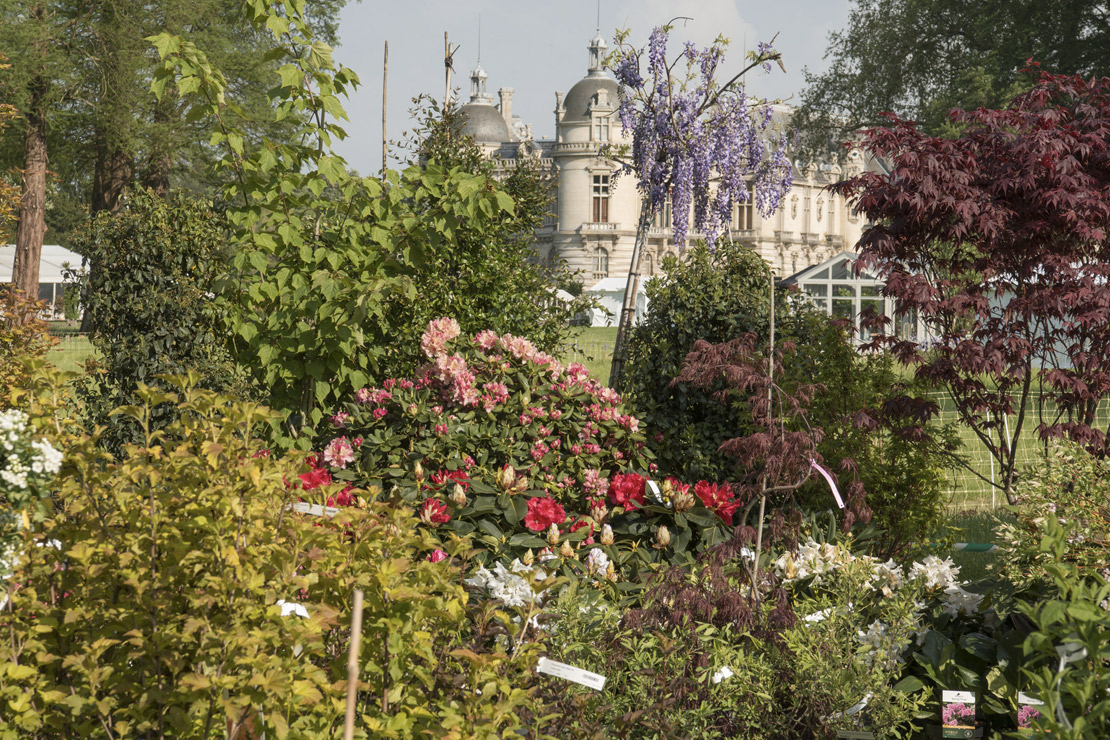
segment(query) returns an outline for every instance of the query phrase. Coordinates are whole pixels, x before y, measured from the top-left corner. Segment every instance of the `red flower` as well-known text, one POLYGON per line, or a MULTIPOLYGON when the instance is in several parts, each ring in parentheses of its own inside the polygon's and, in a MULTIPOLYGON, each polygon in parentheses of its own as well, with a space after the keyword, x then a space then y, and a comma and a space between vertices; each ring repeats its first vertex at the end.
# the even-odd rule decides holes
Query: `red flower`
POLYGON ((588 535, 584 542, 588 545, 593 544, 594 540, 593 536, 594 526, 592 522, 586 519, 578 519, 570 528, 571 533, 575 532, 580 529, 585 527, 589 527, 588 535))
POLYGON ((305 460, 306 464, 310 466, 311 470, 299 476, 304 490, 311 490, 323 485, 331 484, 332 480, 329 469, 325 467, 317 467, 317 455, 310 455, 305 460))
POLYGON ((353 505, 355 502, 355 497, 349 492, 353 490, 353 486, 347 485, 340 493, 333 497, 329 497, 326 501, 326 506, 331 507, 344 507, 353 505))
POLYGON ((459 483, 466 491, 470 486, 470 482, 468 474, 465 470, 457 470, 451 471, 445 470, 441 470, 431 475, 431 482, 436 485, 442 485, 448 483, 459 483))
POLYGON ((716 513, 727 525, 731 526, 733 514, 741 505, 734 500, 734 493, 728 484, 714 484, 699 480, 694 487, 695 493, 705 506, 716 513))
POLYGON ((448 522, 450 518, 446 504, 436 499, 428 498, 422 505, 419 511, 419 517, 424 523, 437 528, 441 524, 448 522))
POLYGON ((627 509, 633 508, 631 504, 643 505, 645 501, 644 493, 646 480, 641 476, 634 473, 625 473, 623 474, 616 474, 611 478, 608 492, 610 502, 617 506, 627 509))
POLYGON ((530 530, 536 532, 541 532, 549 528, 551 524, 561 524, 567 519, 566 513, 562 506, 549 496, 544 498, 536 497, 530 498, 527 503, 527 513, 524 519, 525 526, 530 530))
POLYGON ((684 483, 678 479, 673 477, 666 477, 665 481, 670 483, 675 493, 684 493, 688 492, 691 486, 688 484, 684 483))

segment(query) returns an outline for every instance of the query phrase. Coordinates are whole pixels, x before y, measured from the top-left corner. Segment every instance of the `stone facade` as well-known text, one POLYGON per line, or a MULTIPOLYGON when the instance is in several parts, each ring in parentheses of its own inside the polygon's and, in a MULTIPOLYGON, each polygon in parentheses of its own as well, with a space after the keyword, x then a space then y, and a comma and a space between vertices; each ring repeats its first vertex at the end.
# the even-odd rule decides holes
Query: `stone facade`
MULTIPOLYGON (((617 83, 602 67, 607 45, 599 35, 589 42, 587 74, 564 94, 556 91, 555 140, 533 138, 531 128, 512 113, 512 88, 501 88, 499 106, 485 93, 486 74, 480 65, 471 73, 471 100, 460 109, 467 115, 465 129, 488 156, 499 156, 505 168, 512 168, 521 158, 535 158, 554 175, 557 186, 554 208, 536 235, 536 260, 550 264, 563 260, 587 288, 605 277, 626 276, 634 245, 640 205, 636 184, 629 176, 618 177, 619 165, 599 155, 603 145, 628 143, 616 112, 619 101, 617 83)), ((771 218, 763 218, 750 202, 735 209, 730 227, 730 236, 754 249, 768 262, 777 277, 786 277, 854 247, 862 231, 864 220, 848 208, 841 198, 823 189, 832 182, 861 173, 868 164, 860 150, 851 147, 840 162, 796 166, 793 188, 771 218)), ((673 243, 669 205, 653 219, 641 268, 644 278, 659 273, 664 256, 680 254, 673 243)), ((772 126, 788 125, 791 110, 788 106, 775 106, 772 126)))

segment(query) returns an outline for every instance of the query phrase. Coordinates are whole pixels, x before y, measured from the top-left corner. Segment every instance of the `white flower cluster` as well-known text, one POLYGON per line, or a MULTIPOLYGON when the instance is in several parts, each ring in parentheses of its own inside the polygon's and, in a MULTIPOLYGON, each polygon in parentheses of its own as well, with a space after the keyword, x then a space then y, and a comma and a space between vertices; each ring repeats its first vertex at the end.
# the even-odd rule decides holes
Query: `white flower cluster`
POLYGON ((542 601, 543 596, 542 592, 536 592, 531 583, 520 574, 529 575, 536 581, 545 581, 548 574, 540 568, 526 565, 516 558, 508 569, 501 563, 496 563, 491 571, 481 565, 472 577, 463 582, 469 585, 486 590, 492 598, 499 600, 507 607, 523 607, 533 603, 538 604, 542 601))
POLYGON ((17 410, 0 411, 0 445, 2 465, 0 469, 0 481, 15 490, 23 490, 29 487, 29 477, 42 478, 56 474, 61 466, 63 455, 46 440, 26 440, 27 415, 17 410))

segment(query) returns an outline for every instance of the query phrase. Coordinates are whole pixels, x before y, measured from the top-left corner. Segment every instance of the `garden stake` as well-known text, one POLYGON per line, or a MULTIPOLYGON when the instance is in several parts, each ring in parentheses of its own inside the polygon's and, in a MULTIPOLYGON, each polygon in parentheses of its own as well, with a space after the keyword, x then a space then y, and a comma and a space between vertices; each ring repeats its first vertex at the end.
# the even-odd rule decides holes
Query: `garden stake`
MULTIPOLYGON (((770 277, 770 317, 768 367, 768 400, 769 404, 768 415, 769 421, 773 403, 774 341, 775 323, 774 289, 775 285, 773 273, 770 277)), ((758 518, 757 537, 753 569, 752 586, 753 593, 757 593, 757 586, 759 571, 759 562, 761 551, 765 506, 767 490, 766 475, 763 476, 758 518)))
POLYGON ((359 667, 358 661, 361 632, 363 601, 363 591, 355 588, 348 662, 348 681, 346 711, 344 733, 344 740, 352 740, 353 736, 359 667))

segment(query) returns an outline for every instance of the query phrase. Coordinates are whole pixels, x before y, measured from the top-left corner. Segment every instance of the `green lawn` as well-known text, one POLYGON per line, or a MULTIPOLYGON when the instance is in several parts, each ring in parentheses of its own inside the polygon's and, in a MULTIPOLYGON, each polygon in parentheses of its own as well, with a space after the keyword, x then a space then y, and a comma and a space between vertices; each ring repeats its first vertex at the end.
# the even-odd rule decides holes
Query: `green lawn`
POLYGON ((610 368, 617 332, 617 327, 578 327, 565 347, 561 358, 565 363, 580 362, 590 370, 591 374, 603 383, 608 382, 610 368))
POLYGON ((58 337, 58 344, 48 352, 47 359, 61 370, 66 371, 82 372, 84 361, 95 353, 87 337, 78 335, 79 336, 64 336, 58 337))

